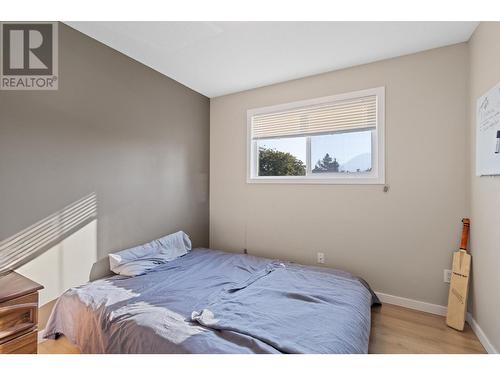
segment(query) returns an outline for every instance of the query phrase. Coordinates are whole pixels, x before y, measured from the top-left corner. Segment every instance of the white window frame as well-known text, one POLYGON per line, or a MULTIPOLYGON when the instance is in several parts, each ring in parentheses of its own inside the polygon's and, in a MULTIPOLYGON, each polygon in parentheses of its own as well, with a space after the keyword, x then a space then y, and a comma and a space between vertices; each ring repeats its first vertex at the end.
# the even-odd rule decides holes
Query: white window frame
POLYGON ((252 109, 247 111, 247 183, 278 183, 309 184, 385 184, 385 87, 379 87, 368 89, 336 95, 299 101, 283 104, 252 109), (376 128, 372 130, 372 168, 371 172, 350 173, 347 178, 345 174, 333 173, 328 173, 314 174, 311 170, 311 136, 306 137, 306 176, 258 176, 258 158, 257 141, 252 141, 252 117, 258 115, 329 103, 343 100, 375 95, 377 99, 377 113, 376 117, 377 121, 376 128))

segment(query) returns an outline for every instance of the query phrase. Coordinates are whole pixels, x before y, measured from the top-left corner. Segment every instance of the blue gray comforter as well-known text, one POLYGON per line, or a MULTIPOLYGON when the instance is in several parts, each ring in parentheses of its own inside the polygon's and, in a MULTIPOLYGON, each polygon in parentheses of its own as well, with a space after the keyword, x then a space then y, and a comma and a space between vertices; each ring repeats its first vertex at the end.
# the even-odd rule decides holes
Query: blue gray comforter
POLYGON ((48 339, 62 333, 85 353, 367 353, 370 329, 370 306, 379 301, 364 281, 346 272, 325 268, 303 266, 291 263, 282 263, 268 259, 204 249, 196 249, 182 257, 158 267, 144 275, 133 277, 114 276, 70 289, 61 296, 55 306, 44 333, 48 339))

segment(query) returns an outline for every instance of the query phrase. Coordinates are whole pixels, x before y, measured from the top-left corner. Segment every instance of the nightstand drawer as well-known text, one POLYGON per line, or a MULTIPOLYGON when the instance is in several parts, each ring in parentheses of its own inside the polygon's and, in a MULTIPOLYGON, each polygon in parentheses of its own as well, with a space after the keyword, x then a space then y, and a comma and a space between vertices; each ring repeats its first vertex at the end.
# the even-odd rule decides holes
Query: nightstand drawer
POLYGON ((9 341, 0 344, 0 354, 37 354, 37 331, 33 330, 9 341))
POLYGON ((0 304, 0 345, 23 333, 37 328, 38 312, 38 293, 36 292, 7 301, 0 304))

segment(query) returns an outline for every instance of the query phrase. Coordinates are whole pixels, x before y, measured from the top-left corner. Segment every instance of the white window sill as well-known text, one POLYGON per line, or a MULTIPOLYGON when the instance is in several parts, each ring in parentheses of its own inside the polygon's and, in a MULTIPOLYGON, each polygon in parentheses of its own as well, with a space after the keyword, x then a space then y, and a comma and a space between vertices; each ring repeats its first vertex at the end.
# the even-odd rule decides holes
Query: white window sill
POLYGON ((343 185, 385 185, 385 179, 383 178, 368 177, 330 178, 299 177, 291 176, 289 177, 255 177, 247 178, 247 183, 250 184, 320 184, 343 185))

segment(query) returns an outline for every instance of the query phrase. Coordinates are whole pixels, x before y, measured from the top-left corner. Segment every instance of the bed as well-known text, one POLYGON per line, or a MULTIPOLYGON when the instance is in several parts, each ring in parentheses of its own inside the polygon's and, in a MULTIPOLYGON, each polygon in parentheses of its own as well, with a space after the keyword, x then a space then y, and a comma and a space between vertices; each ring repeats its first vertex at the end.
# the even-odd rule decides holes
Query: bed
POLYGON ((57 300, 44 332, 44 338, 54 338, 63 334, 84 353, 367 353, 371 321, 371 305, 380 302, 365 281, 346 272, 322 267, 313 267, 252 256, 205 249, 194 249, 185 255, 155 268, 140 276, 126 277, 118 275, 88 283, 68 290, 57 300))

